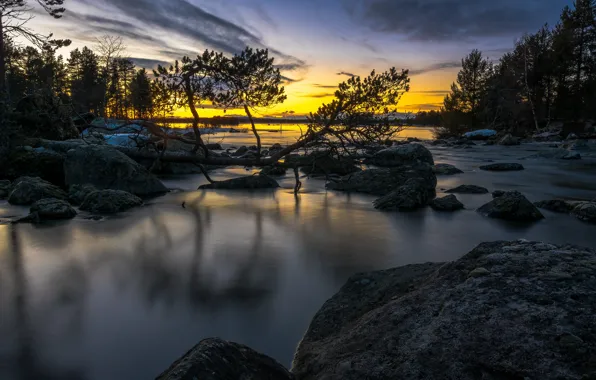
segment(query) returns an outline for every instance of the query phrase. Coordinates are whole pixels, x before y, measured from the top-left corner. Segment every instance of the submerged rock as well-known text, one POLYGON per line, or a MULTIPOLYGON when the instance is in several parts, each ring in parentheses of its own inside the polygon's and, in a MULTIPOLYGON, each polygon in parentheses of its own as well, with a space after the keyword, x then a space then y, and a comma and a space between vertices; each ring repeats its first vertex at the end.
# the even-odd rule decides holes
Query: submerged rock
POLYGON ((142 199, 130 193, 119 190, 107 190, 101 190, 89 193, 80 207, 81 210, 99 214, 111 214, 125 211, 131 208, 143 205, 142 199))
POLYGON ((119 151, 109 146, 95 146, 89 145, 76 148, 68 151, 64 165, 67 186, 89 184, 101 189, 119 190, 142 196, 167 193, 167 189, 162 182, 145 168, 119 151))
POLYGON ((343 177, 337 181, 327 183, 326 187, 331 190, 366 193, 376 195, 385 195, 403 185, 411 178, 419 178, 424 182, 426 191, 435 191, 437 180, 432 166, 423 164, 417 165, 405 165, 392 168, 363 170, 343 177))
POLYGON ((464 204, 459 201, 455 195, 452 194, 441 198, 436 198, 430 202, 430 206, 437 211, 454 211, 464 209, 464 204))
POLYGON ((461 185, 457 187, 446 191, 445 192, 445 193, 464 194, 485 194, 489 193, 488 189, 479 186, 473 185, 461 185))
POLYGON ((216 181, 212 183, 200 186, 199 189, 228 189, 232 190, 239 189, 267 189, 278 188, 279 184, 272 178, 264 174, 258 174, 256 175, 240 177, 222 181, 216 181))
POLYGON ((571 212, 571 214, 582 221, 592 223, 596 223, 596 203, 592 202, 586 202, 576 206, 571 212))
POLYGON ((525 197, 520 193, 516 191, 509 192, 506 192, 478 209, 478 212, 488 217, 516 221, 536 221, 544 218, 541 212, 525 197))
POLYGON ((9 203, 16 205, 30 205, 37 201, 46 198, 54 198, 66 200, 68 197, 64 191, 58 187, 38 177, 21 177, 14 182, 9 194, 8 199, 9 203))
POLYGON ((596 303, 592 302, 596 273, 596 251, 567 245, 558 246, 536 242, 515 241, 484 243, 457 261, 446 264, 422 264, 353 276, 315 315, 295 354, 292 371, 296 378, 303 380, 328 379, 358 380, 363 379, 423 379, 428 380, 451 379, 466 380, 539 379, 543 380, 574 379, 587 379, 596 372, 596 363, 593 359, 596 336, 593 331, 596 303))
POLYGON ((465 173, 464 172, 453 165, 447 164, 436 164, 433 169, 436 175, 452 175, 456 174, 465 173))
POLYGON ((494 163, 496 164, 492 164, 481 166, 480 167, 481 170, 490 171, 519 171, 524 170, 524 168, 521 164, 517 163, 494 163))
POLYGON ((279 166, 274 165, 272 166, 268 166, 262 169, 260 173, 261 174, 272 176, 283 176, 287 173, 287 168, 279 166))
POLYGON ((429 189, 426 182, 422 179, 418 178, 412 178, 407 180, 404 184, 388 194, 374 201, 373 204, 376 209, 387 211, 408 211, 417 209, 426 206, 436 195, 434 188, 433 189, 429 189))
POLYGON ((207 143, 205 145, 208 150, 223 150, 221 144, 217 143, 207 143))
POLYGON ((74 218, 77 214, 76 210, 70 206, 70 204, 65 200, 53 198, 46 198, 38 201, 33 204, 30 209, 31 217, 37 220, 49 220, 70 219, 74 218))
POLYGON ((426 163, 434 166, 434 162, 432 154, 424 145, 417 143, 409 143, 403 145, 391 147, 377 152, 369 159, 365 162, 378 166, 385 167, 391 167, 405 165, 410 165, 418 163, 426 163))
POLYGON ((559 213, 570 213, 578 204, 578 202, 569 201, 557 199, 552 200, 547 200, 533 203, 536 207, 559 213))
POLYGON ((158 376, 155 380, 192 380, 196 379, 205 380, 291 380, 295 377, 285 368, 272 358, 259 353, 248 347, 240 344, 225 341, 218 338, 210 338, 202 341, 171 365, 171 367, 158 376))

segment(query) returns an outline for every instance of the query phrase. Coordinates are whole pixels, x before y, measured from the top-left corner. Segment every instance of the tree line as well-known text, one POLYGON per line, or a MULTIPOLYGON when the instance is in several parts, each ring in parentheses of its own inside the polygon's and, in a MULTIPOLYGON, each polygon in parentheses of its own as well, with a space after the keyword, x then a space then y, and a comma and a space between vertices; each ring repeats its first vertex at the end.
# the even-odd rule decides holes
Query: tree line
MULTIPOLYGON (((564 122, 565 128, 581 132, 587 120, 596 119, 596 17, 596 0, 576 0, 572 7, 567 6, 562 11, 559 22, 552 28, 545 25, 535 33, 522 36, 516 43, 513 50, 505 54, 496 62, 490 61, 480 50, 474 50, 462 60, 462 67, 450 92, 444 99, 441 111, 439 135, 458 135, 468 130, 485 127, 517 134, 523 134, 548 127, 555 121, 564 122)), ((437 116, 424 113, 419 117, 437 116)))

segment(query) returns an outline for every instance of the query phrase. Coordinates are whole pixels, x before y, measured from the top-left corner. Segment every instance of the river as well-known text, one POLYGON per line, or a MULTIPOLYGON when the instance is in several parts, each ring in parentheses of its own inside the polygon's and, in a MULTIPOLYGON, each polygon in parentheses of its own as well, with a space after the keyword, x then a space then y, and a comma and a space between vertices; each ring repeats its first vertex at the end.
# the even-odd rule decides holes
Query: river
MULTIPOLYGON (((0 380, 61 379, 105 380, 152 379, 202 338, 216 336, 243 343, 290 365, 294 350, 315 312, 354 273, 430 261, 438 262, 457 259, 481 242, 522 238, 595 247, 594 227, 567 215, 544 212, 546 220, 531 225, 511 223, 481 217, 473 210, 491 199, 491 195, 457 195, 467 209, 450 215, 426 209, 410 213, 384 213, 372 209, 372 196, 326 192, 323 180, 306 179, 300 196, 293 196, 293 175, 287 174, 278 190, 253 192, 195 191, 205 180, 201 175, 164 178, 167 187, 179 189, 147 203, 145 207, 99 221, 86 219, 84 214, 71 221, 39 226, 23 224, 0 226, 0 380)), ((475 147, 471 149, 432 148, 436 161, 454 164, 466 173, 439 178, 438 191, 462 184, 475 184, 492 189, 519 190, 533 201, 561 197, 596 199, 596 159, 588 159, 572 162, 537 159, 519 160, 539 149, 532 145, 516 147, 475 147), (492 160, 519 161, 527 168, 521 172, 495 173, 479 171, 478 166, 492 160)), ((217 170, 211 175, 219 180, 253 172, 240 167, 217 170)), ((0 202, 0 217, 27 213, 26 209, 12 206, 0 202)), ((224 142, 230 145, 249 144, 248 134, 239 134, 224 142)))

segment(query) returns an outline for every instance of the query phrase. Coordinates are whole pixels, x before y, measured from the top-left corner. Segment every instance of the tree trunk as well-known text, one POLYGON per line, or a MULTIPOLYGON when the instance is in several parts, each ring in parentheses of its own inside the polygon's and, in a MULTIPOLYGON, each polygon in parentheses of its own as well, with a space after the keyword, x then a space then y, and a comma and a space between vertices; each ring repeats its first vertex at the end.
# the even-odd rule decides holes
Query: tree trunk
POLYGON ((247 105, 244 105, 244 109, 251 123, 253 133, 255 136, 257 143, 257 162, 259 162, 261 158, 261 139, 256 129, 252 115, 247 105))
POLYGON ((3 19, 0 13, 0 95, 3 95, 6 90, 6 56, 4 36, 4 32, 3 19))
POLYGON ((193 151, 195 153, 200 149, 198 148, 203 148, 206 156, 208 155, 208 151, 205 146, 202 140, 200 131, 198 126, 200 118, 197 110, 194 103, 194 97, 192 92, 190 78, 185 78, 184 86, 187 97, 187 103, 193 116, 193 123, 192 127, 195 134, 195 138, 196 142, 193 151))

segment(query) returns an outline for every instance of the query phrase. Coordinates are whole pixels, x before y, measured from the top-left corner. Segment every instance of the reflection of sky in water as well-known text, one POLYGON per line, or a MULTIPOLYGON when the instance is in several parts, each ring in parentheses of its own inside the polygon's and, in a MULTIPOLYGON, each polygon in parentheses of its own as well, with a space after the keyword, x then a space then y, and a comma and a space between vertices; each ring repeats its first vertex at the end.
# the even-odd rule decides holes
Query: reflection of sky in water
MULTIPOLYGON (((490 195, 460 195, 468 209, 454 214, 436 213, 429 209, 411 213, 384 213, 371 209, 373 197, 324 191, 321 180, 304 180, 304 192, 296 199, 292 193, 293 179, 290 172, 277 191, 254 192, 196 191, 173 193, 150 202, 149 206, 100 222, 80 219, 48 226, 0 225, 0 363, 0 379, 111 379, 152 378, 203 337, 218 336, 243 343, 269 354, 288 365, 294 350, 314 313, 353 273, 414 263, 455 259, 483 241, 523 238, 593 246, 592 227, 568 216, 545 212, 547 220, 527 227, 479 217, 473 210, 490 199, 490 195)), ((454 163, 467 172, 460 176, 439 178, 438 190, 465 183, 485 186, 491 189, 521 189, 532 201, 565 195, 588 198, 594 191, 553 186, 553 176, 558 180, 594 182, 595 173, 578 172, 544 162, 525 161, 526 172, 496 174, 477 171, 480 158, 441 150, 435 152, 436 161, 454 163)), ((191 190, 204 181, 200 177, 167 179, 165 184, 191 190)), ((217 171, 212 176, 221 179, 248 172, 242 168, 217 171)), ((497 150, 483 153, 482 159, 497 159, 505 154, 497 150)), ((24 212, 1 203, 2 213, 24 212)))

